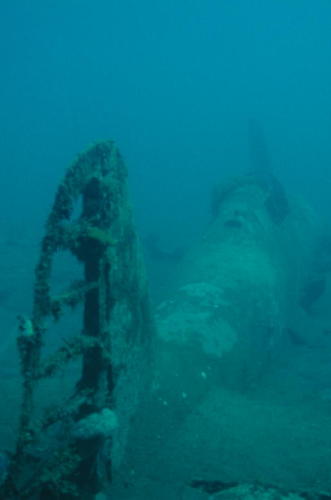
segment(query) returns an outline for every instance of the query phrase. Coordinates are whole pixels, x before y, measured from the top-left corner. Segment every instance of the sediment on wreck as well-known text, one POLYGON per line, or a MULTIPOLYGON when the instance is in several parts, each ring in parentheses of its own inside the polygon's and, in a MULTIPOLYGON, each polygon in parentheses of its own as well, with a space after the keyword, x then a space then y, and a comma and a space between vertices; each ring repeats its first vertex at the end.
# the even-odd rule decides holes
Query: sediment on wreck
POLYGON ((127 171, 118 149, 112 141, 105 141, 95 145, 81 155, 68 169, 57 191, 54 203, 48 218, 35 273, 32 317, 19 319, 18 349, 20 357, 23 393, 16 448, 0 496, 7 499, 93 499, 111 480, 112 470, 119 465, 126 448, 129 423, 150 381, 151 351, 154 329, 150 313, 147 285, 127 194, 127 171), (78 368, 78 375, 64 401, 59 394, 59 401, 40 410, 37 396, 38 386, 45 381, 50 384, 74 362, 78 368), (71 283, 58 295, 52 293, 54 258, 60 253, 69 253, 82 267, 82 278, 71 283), (62 331, 56 349, 45 349, 49 336, 50 324, 54 322, 60 325, 68 310, 82 306, 82 331, 62 331))

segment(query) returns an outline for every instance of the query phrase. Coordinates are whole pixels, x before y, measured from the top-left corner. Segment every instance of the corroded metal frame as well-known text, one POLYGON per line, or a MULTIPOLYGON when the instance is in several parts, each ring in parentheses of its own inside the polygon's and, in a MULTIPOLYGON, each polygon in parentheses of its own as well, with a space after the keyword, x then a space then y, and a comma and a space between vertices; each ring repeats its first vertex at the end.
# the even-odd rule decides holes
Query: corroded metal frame
MULTIPOLYGON (((134 406, 124 407, 126 387, 136 403, 147 379, 146 362, 149 358, 153 332, 146 282, 127 196, 127 171, 118 150, 111 140, 95 145, 79 157, 68 170, 58 189, 53 206, 47 221, 45 234, 42 241, 39 261, 36 267, 32 319, 20 318, 18 341, 23 385, 22 403, 16 449, 2 493, 6 498, 37 499, 73 498, 92 499, 111 478, 111 449, 115 438, 99 431, 92 432, 84 439, 79 439, 74 431, 78 424, 92 416, 102 416, 106 410, 120 415, 119 427, 127 425, 134 406), (42 415, 42 419, 35 419, 35 395, 39 380, 54 376, 71 360, 82 357, 81 374, 64 409, 61 405, 42 415), (73 337, 65 333, 63 343, 50 355, 44 355, 43 349, 50 321, 60 321, 67 307, 75 307, 78 303, 83 305, 83 331, 73 337), (61 296, 53 296, 51 292, 53 261, 57 252, 69 252, 82 263, 84 271, 82 281, 70 283, 61 296), (53 441, 51 447, 49 434, 60 426, 70 429, 64 442, 53 441), (145 377, 132 373, 144 364, 145 377), (81 212, 75 219, 75 210, 81 200, 81 212), (100 472, 101 455, 105 473, 100 472), (120 387, 121 395, 116 393, 117 383, 120 387)), ((118 449, 124 446, 126 432, 119 431, 118 449)))

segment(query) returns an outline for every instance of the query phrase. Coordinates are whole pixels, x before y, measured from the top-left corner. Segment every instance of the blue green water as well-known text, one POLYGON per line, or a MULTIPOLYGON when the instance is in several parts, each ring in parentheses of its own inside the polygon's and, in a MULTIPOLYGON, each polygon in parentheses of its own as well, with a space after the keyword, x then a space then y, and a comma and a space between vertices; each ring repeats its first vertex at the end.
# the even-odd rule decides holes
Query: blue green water
MULTIPOLYGON (((210 222, 210 197, 217 182, 247 171, 251 166, 249 126, 255 120, 263 130, 272 171, 287 192, 304 200, 316 214, 316 224, 329 238, 330 214, 331 163, 331 68, 329 63, 331 48, 331 3, 327 0, 312 2, 305 0, 94 0, 4 0, 0 6, 1 77, 0 82, 0 334, 0 394, 5 410, 0 417, 0 449, 12 448, 16 435, 10 416, 18 411, 19 400, 16 376, 18 369, 15 343, 17 314, 29 314, 34 265, 37 258, 38 243, 57 185, 74 156, 96 140, 111 138, 117 142, 128 166, 130 189, 137 229, 143 244, 154 306, 173 291, 183 255, 200 239, 210 222)), ((150 456, 145 468, 139 465, 136 473, 147 480, 137 481, 141 497, 145 487, 150 499, 161 498, 158 488, 170 478, 185 482, 190 472, 179 467, 174 471, 173 459, 187 462, 186 434, 198 435, 197 425, 208 426, 194 442, 199 456, 216 433, 224 451, 218 459, 214 448, 203 463, 215 475, 220 469, 225 479, 249 481, 256 479, 287 486, 323 489, 331 488, 329 476, 331 388, 330 248, 326 242, 320 255, 327 285, 309 313, 309 321, 299 316, 291 327, 290 344, 281 354, 279 364, 248 396, 231 395, 221 387, 201 401, 202 420, 197 421, 189 409, 182 436, 183 455, 176 446, 179 419, 186 410, 175 400, 172 411, 165 406, 152 408, 133 445, 139 450, 128 457, 128 468, 143 461, 140 451, 144 445, 150 456), (162 444, 169 443, 153 470, 152 464, 159 442, 148 438, 148 429, 163 427, 162 444), (222 400, 227 408, 219 428, 215 414, 222 400), (295 333, 302 328, 312 333, 308 343, 295 333), (245 412, 248 416, 246 428, 237 417, 245 412), (219 470, 213 466, 219 460, 219 470)), ((168 386, 160 397, 165 402, 177 384, 170 378, 168 386)), ((199 457, 190 463, 196 477, 199 473, 199 457)), ((63 268, 58 284, 67 277, 63 268)))

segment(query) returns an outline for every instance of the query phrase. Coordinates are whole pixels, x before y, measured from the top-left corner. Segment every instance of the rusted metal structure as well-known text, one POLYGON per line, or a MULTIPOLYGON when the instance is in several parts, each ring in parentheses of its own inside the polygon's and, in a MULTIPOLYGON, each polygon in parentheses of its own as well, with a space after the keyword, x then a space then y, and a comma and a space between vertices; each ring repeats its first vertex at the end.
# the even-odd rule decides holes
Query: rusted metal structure
POLYGON ((58 189, 47 223, 35 276, 32 319, 20 318, 18 342, 23 384, 22 403, 16 450, 11 462, 7 479, 2 488, 1 499, 93 499, 111 479, 112 464, 120 462, 125 449, 129 422, 148 383, 153 327, 150 314, 145 277, 127 195, 127 172, 118 150, 112 141, 97 144, 79 157, 68 170, 58 189), (43 381, 49 383, 72 362, 79 360, 78 377, 66 399, 40 413, 36 396, 39 384, 43 381), (52 294, 52 275, 54 256, 63 252, 70 252, 83 266, 82 279, 68 284, 67 288, 59 295, 52 294), (64 330, 61 334, 62 339, 52 352, 45 352, 44 346, 49 336, 50 322, 60 322, 68 309, 79 305, 83 306, 83 330, 74 333, 64 330))

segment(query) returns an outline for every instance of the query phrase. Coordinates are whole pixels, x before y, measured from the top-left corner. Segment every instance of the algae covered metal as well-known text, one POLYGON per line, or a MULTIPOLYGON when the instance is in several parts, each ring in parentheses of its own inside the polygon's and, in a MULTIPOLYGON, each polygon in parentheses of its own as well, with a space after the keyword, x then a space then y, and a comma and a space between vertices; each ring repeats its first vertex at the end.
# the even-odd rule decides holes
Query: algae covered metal
POLYGON ((127 171, 116 146, 111 140, 95 145, 77 158, 66 174, 57 191, 53 207, 48 218, 35 275, 32 319, 20 318, 18 342, 23 386, 21 411, 16 450, 10 464, 8 475, 1 492, 1 498, 41 499, 64 498, 93 499, 111 480, 112 468, 119 465, 125 450, 129 423, 148 384, 153 330, 145 277, 127 195, 127 171), (37 398, 38 386, 46 381, 50 385, 71 363, 76 363, 77 378, 72 380, 72 388, 66 398, 39 411, 37 398), (58 253, 69 253, 82 265, 82 278, 69 283, 65 290, 56 295, 52 292, 53 264, 58 253), (82 327, 80 331, 68 331, 64 328, 54 349, 45 349, 50 333, 50 326, 54 321, 60 325, 68 309, 82 307, 82 327))

